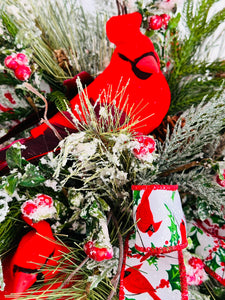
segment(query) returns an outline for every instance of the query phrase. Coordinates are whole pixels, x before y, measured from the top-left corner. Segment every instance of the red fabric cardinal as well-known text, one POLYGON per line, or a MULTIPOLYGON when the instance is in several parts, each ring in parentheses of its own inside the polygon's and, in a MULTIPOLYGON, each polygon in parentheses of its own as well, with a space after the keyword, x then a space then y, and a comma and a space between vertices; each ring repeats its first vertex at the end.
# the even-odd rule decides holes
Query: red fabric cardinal
MULTIPOLYGON (((116 45, 109 66, 84 90, 93 104, 96 102, 102 93, 100 102, 111 104, 115 99, 117 108, 122 114, 120 125, 122 125, 125 115, 130 117, 129 125, 131 129, 144 134, 148 134, 159 125, 167 112, 170 104, 170 90, 165 78, 160 70, 160 65, 159 58, 150 39, 141 33, 140 28, 142 20, 141 14, 135 13, 113 17, 107 22, 106 27, 107 35, 110 41, 116 45), (110 92, 110 97, 105 96, 110 92)), ((26 159, 33 160, 53 150, 59 142, 50 129, 45 123, 31 130, 31 137, 23 143, 28 147, 22 154, 26 159)), ((50 119, 50 123, 55 127, 63 137, 69 132, 77 131, 73 123, 58 112, 50 119)), ((79 94, 70 101, 73 114, 80 120, 80 116, 77 112, 77 108, 82 112, 79 94)), ((3 168, 5 163, 4 154, 0 153, 0 160, 3 168)))
MULTIPOLYGON (((3 274, 6 285, 4 293, 0 293, 0 299, 5 299, 5 295, 8 295, 12 293, 16 293, 18 294, 11 299, 17 299, 21 293, 25 292, 29 288, 38 280, 43 279, 44 282, 48 282, 48 280, 56 276, 60 272, 60 268, 52 268, 58 266, 60 259, 62 259, 64 253, 68 253, 68 248, 57 242, 52 233, 51 227, 48 222, 44 220, 34 223, 28 218, 24 216, 24 220, 34 229, 30 231, 22 238, 16 251, 12 257, 7 257, 5 261, 3 261, 3 274), (51 266, 51 270, 47 268, 51 266)), ((62 283, 60 283, 53 286, 56 288, 62 283)))
POLYGON ((152 285, 151 284, 146 278, 139 270, 142 265, 143 264, 141 264, 126 269, 125 272, 123 280, 124 286, 126 289, 128 291, 134 294, 138 294, 147 293, 155 300, 162 300, 156 294, 156 292, 152 285))
MULTIPOLYGON (((137 13, 113 17, 106 23, 106 30, 109 40, 116 45, 109 66, 86 88, 87 96, 95 102, 99 99, 99 95, 105 91, 107 92, 112 89, 111 95, 108 100, 107 97, 101 97, 101 101, 111 103, 116 99, 116 106, 122 111, 131 116, 130 125, 135 121, 139 120, 140 122, 131 128, 144 134, 148 134, 159 125, 167 112, 170 104, 170 91, 165 78, 160 70, 160 65, 159 58, 150 39, 141 33, 140 28, 142 20, 141 14, 137 13), (126 90, 121 90, 127 85, 126 90)), ((72 124, 65 119, 59 112, 49 121, 53 124, 60 124, 66 127, 73 128, 72 124)), ((74 114, 79 120, 80 118, 76 111, 77 105, 81 110, 79 94, 71 100, 71 107, 74 114)), ((36 137, 44 133, 47 127, 45 123, 31 131, 32 135, 36 137)))
POLYGON ((152 212, 150 207, 149 198, 150 193, 151 195, 152 190, 149 189, 144 191, 141 201, 137 208, 136 215, 137 226, 140 231, 146 233, 148 233, 149 237, 151 237, 153 233, 157 232, 162 222, 163 221, 157 222, 155 223, 152 212))

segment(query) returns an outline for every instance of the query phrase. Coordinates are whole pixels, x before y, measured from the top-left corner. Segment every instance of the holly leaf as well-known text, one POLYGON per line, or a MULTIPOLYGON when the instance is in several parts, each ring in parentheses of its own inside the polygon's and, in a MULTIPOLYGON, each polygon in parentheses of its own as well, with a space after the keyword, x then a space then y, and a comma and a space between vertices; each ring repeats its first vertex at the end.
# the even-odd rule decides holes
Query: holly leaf
POLYGON ((224 225, 224 219, 222 217, 214 215, 212 215, 211 218, 213 222, 217 224, 221 227, 224 225))
POLYGON ((21 151, 21 144, 19 143, 14 143, 6 152, 6 160, 9 167, 10 168, 12 169, 16 167, 19 168, 17 167, 21 168, 22 164, 21 151))
POLYGON ((196 229, 195 231, 190 237, 192 241, 193 247, 193 249, 191 249, 191 252, 195 252, 195 249, 200 245, 198 237, 198 232, 196 229))
POLYGON ((179 290, 180 292, 181 288, 180 277, 179 265, 171 265, 171 269, 170 270, 166 270, 168 274, 168 277, 172 290, 179 290))
POLYGON ((150 266, 153 264, 156 268, 158 271, 158 263, 157 263, 159 258, 157 256, 153 256, 149 258, 148 257, 147 261, 150 266))
POLYGON ((7 183, 4 187, 8 194, 11 195, 13 194, 17 186, 19 181, 18 177, 14 174, 12 174, 8 176, 6 180, 7 182, 7 183))
POLYGON ((205 264, 211 269, 215 272, 219 267, 220 269, 220 265, 217 263, 216 259, 216 255, 212 260, 207 260, 209 261, 205 260, 205 264))
POLYGON ((137 205, 139 200, 140 200, 141 196, 140 198, 140 191, 138 190, 134 190, 133 193, 133 200, 135 205, 137 205))
POLYGON ((27 187, 34 187, 45 181, 45 177, 41 174, 39 170, 36 166, 29 163, 26 167, 26 172, 22 177, 20 180, 19 184, 22 186, 27 187))
POLYGON ((221 247, 219 248, 217 254, 218 252, 218 256, 220 260, 220 262, 221 262, 225 263, 225 249, 221 247))

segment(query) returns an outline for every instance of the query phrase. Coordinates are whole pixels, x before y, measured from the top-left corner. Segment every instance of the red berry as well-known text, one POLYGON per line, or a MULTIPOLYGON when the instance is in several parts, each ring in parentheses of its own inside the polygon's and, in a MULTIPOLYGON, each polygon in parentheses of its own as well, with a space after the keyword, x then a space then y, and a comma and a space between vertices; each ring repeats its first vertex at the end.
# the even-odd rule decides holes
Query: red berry
POLYGON ((38 206, 47 206, 52 207, 53 205, 53 201, 52 197, 49 196, 44 194, 41 194, 37 195, 37 196, 35 200, 35 204, 36 202, 38 206))
POLYGON ((196 257, 191 257, 188 262, 194 269, 196 268, 201 269, 205 268, 204 267, 204 265, 201 259, 196 257))
POLYGON ((162 25, 163 25, 165 29, 167 29, 170 18, 171 17, 167 14, 161 14, 160 16, 162 20, 162 25))
POLYGON ((88 241, 84 246, 84 251, 88 257, 94 259, 92 260, 101 261, 105 259, 111 259, 113 257, 113 253, 112 249, 104 248, 102 248, 96 247, 93 241, 88 241))
POLYGON ((155 16, 150 17, 149 22, 149 29, 156 30, 157 30, 161 28, 163 23, 162 20, 161 16, 157 15, 153 15, 155 16))
POLYGON ((31 200, 26 201, 23 205, 22 204, 21 210, 24 215, 28 216, 33 213, 37 210, 37 205, 31 200))
POLYGON ((24 81, 26 80, 30 77, 31 73, 31 69, 27 66, 23 65, 19 65, 15 70, 14 73, 17 79, 22 80, 20 81, 24 81))
POLYGON ((135 155, 137 156, 142 155, 146 155, 148 153, 153 153, 155 150, 155 142, 153 138, 146 136, 140 136, 136 138, 138 139, 139 145, 140 145, 138 149, 134 148, 133 150, 135 155))
POLYGON ((23 65, 27 65, 28 64, 28 60, 26 55, 22 53, 18 53, 16 56, 16 61, 17 59, 18 64, 23 65))
POLYGON ((15 70, 18 66, 18 61, 17 63, 16 58, 17 57, 10 55, 6 57, 4 61, 5 66, 10 69, 15 70))
POLYGON ((225 168, 223 171, 222 177, 223 175, 223 179, 222 180, 218 174, 216 177, 216 181, 220 186, 225 187, 225 168))

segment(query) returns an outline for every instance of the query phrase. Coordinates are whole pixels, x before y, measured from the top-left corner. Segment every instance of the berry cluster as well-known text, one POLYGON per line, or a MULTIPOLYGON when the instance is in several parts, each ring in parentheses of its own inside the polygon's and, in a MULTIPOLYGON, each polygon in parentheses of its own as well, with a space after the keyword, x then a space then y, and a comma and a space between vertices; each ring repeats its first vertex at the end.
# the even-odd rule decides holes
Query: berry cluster
POLYGON ((192 256, 188 261, 188 265, 186 266, 187 272, 187 281, 188 285, 201 285, 207 278, 207 276, 204 270, 204 264, 202 260, 200 258, 192 256))
POLYGON ((53 200, 50 196, 42 194, 38 194, 34 200, 28 200, 21 205, 21 210, 24 217, 27 217, 35 221, 39 221, 48 218, 52 217, 56 212, 55 208, 53 205, 53 200))
POLYGON ((29 66, 28 65, 28 61, 27 56, 23 53, 14 53, 14 54, 7 56, 4 61, 5 66, 10 69, 13 70, 16 78, 22 81, 28 80, 31 74, 31 70, 29 66))
POLYGON ((171 17, 167 14, 162 14, 160 15, 154 15, 149 18, 148 22, 149 22, 148 26, 148 30, 158 30, 162 28, 162 27, 166 29, 167 29, 170 18, 171 17))
POLYGON ((153 155, 152 155, 156 149, 156 145, 155 141, 152 137, 148 136, 141 135, 136 138, 138 143, 136 147, 133 150, 134 155, 139 159, 151 162, 153 158, 153 155))

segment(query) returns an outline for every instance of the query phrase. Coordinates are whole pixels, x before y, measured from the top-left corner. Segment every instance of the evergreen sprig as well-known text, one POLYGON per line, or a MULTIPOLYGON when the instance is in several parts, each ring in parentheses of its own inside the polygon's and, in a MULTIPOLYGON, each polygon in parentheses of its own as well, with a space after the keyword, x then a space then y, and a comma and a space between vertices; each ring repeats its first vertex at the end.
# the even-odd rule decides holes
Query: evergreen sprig
POLYGON ((203 101, 196 107, 193 106, 182 114, 179 121, 176 124, 172 134, 169 138, 169 129, 168 132, 167 139, 163 145, 159 143, 159 152, 158 167, 161 172, 175 168, 181 165, 187 164, 191 161, 200 161, 204 158, 208 158, 207 154, 204 150, 205 147, 213 146, 214 150, 216 150, 216 145, 220 138, 220 133, 224 127, 225 123, 224 121, 225 105, 225 94, 224 91, 221 95, 215 96, 208 102, 203 101), (185 120, 185 126, 181 125, 182 120, 185 120))
POLYGON ((10 35, 14 38, 15 38, 18 32, 18 29, 16 25, 15 24, 8 15, 4 12, 1 13, 1 17, 3 24, 7 29, 10 35))
POLYGON ((70 102, 67 99, 64 93, 60 91, 54 91, 49 94, 48 95, 48 100, 52 102, 54 102, 57 107, 59 111, 66 111, 69 106, 70 106, 70 102))
POLYGON ((219 1, 207 0, 198 0, 196 5, 192 0, 188 0, 184 2, 183 20, 184 25, 186 28, 186 36, 183 38, 180 37, 179 32, 172 32, 173 37, 170 54, 174 65, 167 77, 171 92, 171 100, 170 113, 175 113, 181 110, 184 110, 192 105, 200 102, 204 96, 208 95, 208 100, 215 95, 222 81, 218 74, 224 71, 224 64, 217 60, 209 63, 207 55, 207 47, 215 42, 212 38, 213 35, 225 18, 225 8, 216 13, 209 20, 209 12, 213 4, 219 1), (212 39, 209 43, 208 38, 212 39))

